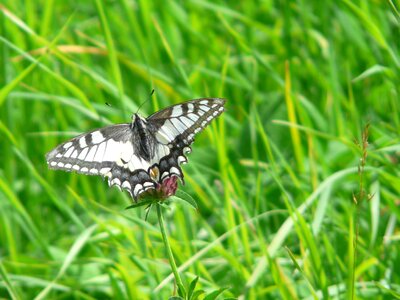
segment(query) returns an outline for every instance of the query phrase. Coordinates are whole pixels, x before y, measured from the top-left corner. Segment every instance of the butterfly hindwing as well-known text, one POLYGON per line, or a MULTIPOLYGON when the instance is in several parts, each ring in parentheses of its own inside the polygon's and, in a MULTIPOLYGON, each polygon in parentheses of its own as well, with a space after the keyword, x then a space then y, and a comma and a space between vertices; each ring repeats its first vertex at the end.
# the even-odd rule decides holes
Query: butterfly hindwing
POLYGON ((183 181, 183 173, 180 167, 180 163, 187 163, 186 152, 191 152, 191 144, 193 143, 195 135, 203 130, 210 122, 224 111, 224 107, 225 99, 217 98, 201 98, 168 107, 154 114, 147 118, 153 129, 156 137, 159 143, 168 145, 171 150, 168 155, 159 159, 160 179, 163 180, 173 175, 178 176, 183 181))

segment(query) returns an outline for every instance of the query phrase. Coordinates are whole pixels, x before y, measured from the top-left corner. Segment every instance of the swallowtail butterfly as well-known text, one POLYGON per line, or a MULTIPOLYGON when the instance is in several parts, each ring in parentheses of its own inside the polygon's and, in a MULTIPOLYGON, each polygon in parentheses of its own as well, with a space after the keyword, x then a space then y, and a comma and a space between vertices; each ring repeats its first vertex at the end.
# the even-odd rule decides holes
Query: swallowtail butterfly
POLYGON ((114 186, 127 190, 136 202, 140 194, 151 189, 156 189, 157 185, 162 184, 164 180, 173 176, 177 176, 183 184, 183 175, 180 164, 188 162, 185 153, 192 151, 190 146, 194 140, 194 136, 205 128, 210 122, 224 111, 225 99, 217 98, 202 98, 171 106, 157 112, 146 118, 141 117, 138 113, 133 115, 131 123, 125 124, 118 124, 94 130, 76 137, 58 146, 46 155, 47 163, 51 169, 60 169, 66 171, 74 171, 88 175, 99 175, 108 178, 109 187, 114 186))

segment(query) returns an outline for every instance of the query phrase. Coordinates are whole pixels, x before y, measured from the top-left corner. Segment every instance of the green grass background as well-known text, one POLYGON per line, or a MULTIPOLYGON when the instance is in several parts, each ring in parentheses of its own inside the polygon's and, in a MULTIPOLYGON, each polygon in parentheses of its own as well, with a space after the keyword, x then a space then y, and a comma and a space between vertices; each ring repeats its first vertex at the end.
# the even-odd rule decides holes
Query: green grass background
POLYGON ((400 299, 400 171, 399 166, 400 154, 400 4, 399 0, 287 1, 218 1, 204 0, 176 1, 120 0, 108 1, 3 0, 0 9, 0 299, 166 299, 176 292, 154 209, 146 222, 144 208, 124 210, 130 203, 129 195, 110 188, 100 178, 48 170, 44 155, 59 143, 79 133, 114 123, 129 122, 131 115, 155 88, 155 95, 140 110, 145 116, 163 107, 198 97, 223 97, 227 99, 226 111, 220 119, 198 136, 184 168, 186 185, 181 188, 198 202, 198 212, 178 202, 171 202, 164 211, 171 245, 185 285, 199 275, 197 288, 209 292, 227 287, 218 299, 400 299), (367 156, 364 167, 362 133, 369 126, 367 156))

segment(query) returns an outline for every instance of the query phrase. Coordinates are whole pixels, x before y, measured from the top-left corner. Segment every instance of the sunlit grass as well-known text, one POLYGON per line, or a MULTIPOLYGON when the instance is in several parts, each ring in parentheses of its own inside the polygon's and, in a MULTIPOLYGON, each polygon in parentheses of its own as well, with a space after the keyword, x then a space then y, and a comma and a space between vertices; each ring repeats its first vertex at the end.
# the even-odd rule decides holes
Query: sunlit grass
POLYGON ((48 170, 44 155, 53 147, 78 133, 115 123, 129 122, 130 116, 155 88, 155 95, 139 110, 144 116, 173 103, 200 97, 222 97, 227 99, 227 111, 195 140, 188 164, 184 166, 186 186, 179 187, 197 201, 198 211, 172 200, 163 212, 170 245, 186 291, 198 279, 193 293, 222 291, 220 298, 259 299, 400 299, 399 203, 400 185, 400 127, 399 68, 400 64, 399 3, 394 1, 290 1, 284 4, 270 1, 234 2, 194 0, 190 1, 84 1, 78 2, 5 0, 0 9, 0 297, 16 299, 165 299, 178 293, 158 224, 156 208, 150 212, 146 221, 144 207, 125 210, 132 202, 127 194, 110 188, 99 178, 48 170), (367 123, 369 127, 368 147, 358 147, 367 123))

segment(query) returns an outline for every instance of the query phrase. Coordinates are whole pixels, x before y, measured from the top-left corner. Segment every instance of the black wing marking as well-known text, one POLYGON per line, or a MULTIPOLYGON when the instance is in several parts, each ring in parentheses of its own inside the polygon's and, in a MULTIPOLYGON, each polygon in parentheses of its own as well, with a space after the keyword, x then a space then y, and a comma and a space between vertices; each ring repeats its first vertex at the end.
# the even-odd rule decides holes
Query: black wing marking
POLYGON ((95 130, 85 134, 76 137, 60 145, 51 151, 46 155, 47 163, 51 169, 60 169, 66 171, 74 171, 88 175, 99 175, 104 177, 108 177, 108 182, 110 186, 116 186, 127 190, 135 200, 139 194, 150 188, 156 188, 156 183, 149 173, 150 163, 142 159, 137 153, 137 147, 132 143, 133 133, 129 124, 120 124, 95 130))
POLYGON ((180 167, 180 163, 186 163, 187 159, 184 153, 192 151, 190 145, 193 143, 195 135, 203 130, 210 122, 224 111, 224 107, 225 99, 217 98, 203 98, 186 102, 168 107, 146 118, 160 145, 167 145, 170 149, 170 153, 163 157, 159 157, 159 164, 160 182, 173 175, 177 176, 183 181, 183 173, 180 167))

